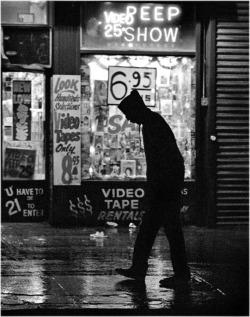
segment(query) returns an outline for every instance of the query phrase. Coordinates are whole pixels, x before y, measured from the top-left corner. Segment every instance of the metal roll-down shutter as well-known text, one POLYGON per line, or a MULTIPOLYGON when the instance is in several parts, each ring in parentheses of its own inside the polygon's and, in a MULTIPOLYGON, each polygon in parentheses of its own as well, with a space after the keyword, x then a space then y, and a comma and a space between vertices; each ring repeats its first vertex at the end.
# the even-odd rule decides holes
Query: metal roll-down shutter
POLYGON ((217 225, 227 225, 248 224, 249 218, 249 13, 248 2, 236 4, 235 18, 226 19, 222 18, 218 18, 216 26, 216 125, 217 145, 218 143, 216 158, 217 173, 216 178, 216 221, 217 225))

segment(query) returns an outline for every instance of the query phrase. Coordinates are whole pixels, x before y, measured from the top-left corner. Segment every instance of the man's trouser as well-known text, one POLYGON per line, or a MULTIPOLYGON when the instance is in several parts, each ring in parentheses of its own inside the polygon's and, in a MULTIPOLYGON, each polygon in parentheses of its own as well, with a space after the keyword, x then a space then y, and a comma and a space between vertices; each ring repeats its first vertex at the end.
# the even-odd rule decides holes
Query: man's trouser
POLYGON ((177 277, 190 278, 190 271, 187 262, 184 238, 180 218, 180 205, 179 201, 166 201, 161 198, 159 202, 155 199, 150 199, 149 210, 144 214, 138 233, 134 247, 132 266, 135 270, 139 270, 142 274, 146 274, 148 263, 148 259, 156 237, 160 228, 163 227, 166 235, 169 242, 171 258, 174 274, 177 277))

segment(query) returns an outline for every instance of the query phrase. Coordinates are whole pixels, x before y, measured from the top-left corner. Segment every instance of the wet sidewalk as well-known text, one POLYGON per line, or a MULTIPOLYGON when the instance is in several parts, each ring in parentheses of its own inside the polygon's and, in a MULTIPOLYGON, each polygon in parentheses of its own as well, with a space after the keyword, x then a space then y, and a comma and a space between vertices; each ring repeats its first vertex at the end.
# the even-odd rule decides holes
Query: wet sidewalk
POLYGON ((130 264, 137 228, 55 228, 46 223, 31 224, 2 223, 1 303, 2 315, 30 315, 34 316, 47 315, 153 315, 249 315, 248 291, 249 287, 248 268, 248 243, 249 239, 248 227, 213 229, 194 227, 184 227, 188 259, 192 274, 191 290, 173 290, 159 287, 159 280, 172 274, 168 243, 162 230, 157 237, 149 261, 149 270, 144 284, 123 278, 115 273, 115 267, 128 267, 130 264), (89 236, 97 231, 103 231, 106 237, 100 238, 93 238, 89 236))

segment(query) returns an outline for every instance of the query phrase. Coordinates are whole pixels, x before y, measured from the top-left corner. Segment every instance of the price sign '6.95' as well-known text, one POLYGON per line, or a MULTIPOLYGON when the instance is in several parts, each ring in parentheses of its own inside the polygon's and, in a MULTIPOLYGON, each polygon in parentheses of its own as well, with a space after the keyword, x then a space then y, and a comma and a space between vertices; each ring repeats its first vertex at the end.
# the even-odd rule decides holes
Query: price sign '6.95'
POLYGON ((156 68, 148 68, 126 67, 111 66, 109 69, 108 92, 108 105, 118 105, 124 98, 130 94, 132 90, 137 89, 142 98, 146 106, 150 107, 154 107, 156 99, 155 97, 156 87, 156 68))

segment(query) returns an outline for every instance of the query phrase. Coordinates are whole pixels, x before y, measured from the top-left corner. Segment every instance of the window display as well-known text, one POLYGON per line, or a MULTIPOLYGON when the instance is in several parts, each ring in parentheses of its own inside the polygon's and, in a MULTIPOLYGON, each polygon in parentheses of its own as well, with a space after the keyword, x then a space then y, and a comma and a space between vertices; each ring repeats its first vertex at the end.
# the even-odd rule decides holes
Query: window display
MULTIPOLYGON (((108 105, 109 73, 112 67, 124 67, 137 68, 139 72, 134 72, 131 78, 135 80, 134 88, 141 81, 140 69, 156 69, 155 97, 154 102, 149 104, 151 110, 160 113, 170 126, 174 133, 185 163, 185 179, 195 179, 195 62, 195 58, 170 56, 166 57, 134 56, 83 55, 81 59, 81 138, 82 180, 141 180, 146 179, 146 165, 142 134, 137 124, 128 121, 116 105, 108 105)), ((117 91, 124 89, 124 84, 118 78, 111 84, 116 86, 117 91)), ((148 84, 150 81, 149 71, 146 77, 148 84)))
POLYGON ((44 74, 24 72, 3 72, 2 89, 2 122, 3 160, 3 179, 6 180, 41 180, 45 179, 45 164, 44 141, 45 100, 44 88, 45 82, 44 74))

